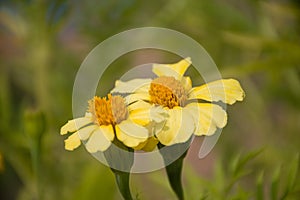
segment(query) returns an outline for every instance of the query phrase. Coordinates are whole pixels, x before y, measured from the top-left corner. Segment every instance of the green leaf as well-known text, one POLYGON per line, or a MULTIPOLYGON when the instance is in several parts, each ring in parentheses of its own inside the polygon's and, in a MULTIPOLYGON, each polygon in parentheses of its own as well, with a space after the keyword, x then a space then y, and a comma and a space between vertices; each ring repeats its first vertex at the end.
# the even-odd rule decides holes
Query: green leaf
POLYGON ((281 198, 279 199, 286 199, 286 198, 289 194, 294 188, 296 184, 298 170, 299 164, 299 153, 297 153, 297 154, 293 160, 292 161, 291 166, 289 172, 290 172, 287 177, 288 177, 287 181, 288 181, 286 188, 281 198))
POLYGON ((263 200, 264 198, 263 189, 263 185, 264 171, 262 171, 258 176, 256 182, 256 199, 259 200, 263 200))
POLYGON ((247 154, 241 158, 239 157, 241 156, 238 157, 236 161, 234 161, 234 164, 232 168, 233 169, 233 173, 236 177, 237 176, 248 162, 253 159, 260 154, 263 150, 263 148, 255 151, 253 151, 247 154))
POLYGON ((271 186, 271 199, 273 200, 277 200, 278 198, 278 193, 279 189, 278 187, 279 183, 279 179, 281 170, 281 168, 282 167, 278 166, 273 174, 271 186))

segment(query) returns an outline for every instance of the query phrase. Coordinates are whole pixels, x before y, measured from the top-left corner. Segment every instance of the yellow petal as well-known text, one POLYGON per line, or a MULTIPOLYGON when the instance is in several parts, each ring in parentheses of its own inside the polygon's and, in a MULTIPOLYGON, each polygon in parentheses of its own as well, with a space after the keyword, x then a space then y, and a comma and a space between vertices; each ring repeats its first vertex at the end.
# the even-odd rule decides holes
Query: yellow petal
POLYGON ((129 114, 129 118, 134 122, 140 125, 144 126, 148 124, 152 121, 159 122, 163 121, 165 118, 166 114, 163 108, 159 106, 155 106, 151 104, 140 100, 128 106, 129 114))
POLYGON ((171 76, 178 80, 181 80, 182 76, 183 76, 187 69, 191 64, 191 58, 188 57, 176 63, 172 64, 153 64, 153 68, 152 71, 158 76, 171 76))
POLYGON ((84 127, 77 131, 78 134, 81 140, 85 140, 89 138, 92 133, 98 126, 99 125, 92 125, 84 127))
POLYGON ((237 101, 241 101, 245 98, 245 94, 238 81, 233 79, 223 79, 221 80, 217 80, 201 86, 192 88, 190 92, 189 93, 189 99, 202 99, 208 101, 221 101, 223 102, 231 105, 237 101))
POLYGON ((81 141, 78 134, 77 133, 76 131, 75 133, 74 133, 68 137, 65 141, 65 149, 68 150, 72 151, 78 147, 80 146, 81 142, 81 141))
POLYGON ((140 100, 149 101, 150 101, 150 96, 148 92, 148 91, 146 92, 140 92, 131 94, 126 96, 125 99, 127 105, 140 100))
POLYGON ((183 76, 181 82, 185 90, 186 91, 190 91, 192 87, 192 82, 190 78, 191 77, 185 76, 184 78, 183 76))
POLYGON ((191 103, 186 106, 186 109, 192 114, 196 125, 196 129, 194 134, 199 136, 202 135, 210 135, 214 134, 217 128, 222 128, 226 125, 227 121, 227 113, 219 106, 215 104, 207 103, 191 103))
POLYGON ((185 110, 181 107, 175 107, 172 109, 165 109, 169 111, 168 112, 169 117, 168 117, 164 126, 161 131, 159 131, 156 135, 159 141, 163 144, 168 146, 171 145, 178 143, 183 143, 187 141, 191 136, 192 135, 195 128, 194 122, 192 117, 190 113, 185 110))
POLYGON ((101 126, 100 127, 100 128, 102 132, 108 140, 113 141, 114 139, 114 131, 112 125, 106 125, 108 126, 103 125, 101 126))
POLYGON ((136 124, 129 120, 125 120, 115 126, 116 131, 116 135, 119 140, 123 142, 126 146, 131 147, 135 147, 139 145, 141 143, 147 140, 148 136, 148 130, 142 126, 136 124))
POLYGON ((150 88, 150 84, 152 80, 153 79, 132 79, 134 80, 127 81, 123 81, 117 80, 115 84, 115 88, 110 92, 112 93, 126 93, 143 92, 148 92, 149 88, 150 88))
POLYGON ((139 144, 139 145, 133 148, 136 150, 141 150, 149 152, 154 150, 159 141, 155 137, 151 136, 153 137, 149 137, 146 141, 139 144))
MULTIPOLYGON (((89 139, 86 145, 87 150, 91 153, 95 153, 98 151, 102 151, 102 152, 108 149, 108 148, 111 144, 110 138, 107 138, 106 133, 103 132, 103 128, 102 130, 99 126, 92 134, 89 139)), ((113 134, 111 135, 115 134, 113 132, 109 134, 113 134)))
POLYGON ((129 119, 135 123, 136 123, 143 126, 147 125, 150 121, 150 111, 152 107, 152 105, 146 102, 142 101, 137 101, 136 103, 132 103, 132 104, 128 106, 129 114, 129 119))
POLYGON ((71 120, 68 121, 65 125, 61 127, 60 134, 63 135, 68 133, 69 132, 74 132, 81 128, 82 127, 92 122, 92 118, 87 115, 87 113, 85 117, 78 118, 71 120))

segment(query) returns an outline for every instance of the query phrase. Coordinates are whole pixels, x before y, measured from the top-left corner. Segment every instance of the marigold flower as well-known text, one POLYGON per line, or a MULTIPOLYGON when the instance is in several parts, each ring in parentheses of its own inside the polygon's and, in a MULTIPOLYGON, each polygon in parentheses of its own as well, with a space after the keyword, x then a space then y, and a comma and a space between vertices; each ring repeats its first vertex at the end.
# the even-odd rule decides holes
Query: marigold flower
POLYGON ((136 149, 151 150, 157 145, 157 139, 156 139, 150 135, 148 130, 145 126, 150 124, 151 120, 155 120, 156 122, 160 122, 164 119, 160 116, 160 112, 154 107, 141 101, 138 101, 130 105, 126 104, 124 98, 118 95, 116 97, 109 94, 108 97, 101 98, 96 96, 91 100, 89 102, 88 110, 84 117, 69 120, 60 130, 61 135, 67 134, 69 132, 73 133, 65 141, 65 149, 69 150, 73 150, 80 146, 82 140, 86 145, 87 150, 91 153, 94 153, 98 151, 104 151, 108 149, 112 142, 116 139, 122 142, 127 146, 136 149), (154 108, 155 112, 151 112, 152 108, 154 108))
POLYGON ((238 81, 233 79, 224 79, 215 81, 196 87, 192 87, 192 82, 189 76, 183 76, 191 63, 191 58, 186 58, 174 64, 154 64, 152 70, 158 77, 154 79, 134 79, 126 82, 120 81, 116 81, 115 87, 111 93, 129 94, 126 98, 127 104, 141 100, 150 105, 158 105, 163 107, 168 116, 160 130, 155 132, 155 135, 162 144, 168 146, 173 144, 186 142, 190 138, 193 133, 198 136, 203 135, 211 135, 215 132, 217 128, 223 128, 227 123, 227 113, 218 105, 214 103, 220 101, 231 105, 237 101, 242 101, 245 96, 245 94, 238 81), (200 102, 197 100, 203 100, 208 102, 200 102))

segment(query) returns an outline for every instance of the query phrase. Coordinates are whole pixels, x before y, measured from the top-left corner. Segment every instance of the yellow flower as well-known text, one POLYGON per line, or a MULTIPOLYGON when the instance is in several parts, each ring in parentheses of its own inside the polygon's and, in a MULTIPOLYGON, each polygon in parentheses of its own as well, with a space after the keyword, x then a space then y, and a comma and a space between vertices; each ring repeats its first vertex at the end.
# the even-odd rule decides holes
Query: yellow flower
POLYGON ((192 87, 192 83, 191 78, 183 75, 191 64, 191 58, 186 58, 174 64, 154 64, 152 70, 158 77, 154 79, 136 79, 125 82, 120 81, 116 81, 115 87, 111 93, 125 93, 129 94, 126 98, 127 103, 131 103, 141 99, 151 105, 158 105, 163 106, 165 111, 168 115, 165 123, 161 129, 154 134, 162 144, 169 145, 186 142, 190 138, 193 133, 198 136, 203 135, 211 135, 215 132, 217 128, 223 128, 227 122, 227 114, 219 105, 212 103, 220 101, 231 105, 237 101, 242 101, 245 96, 245 94, 238 81, 233 79, 224 79, 215 81, 196 87, 192 87), (197 100, 203 100, 208 102, 200 102, 197 100))
POLYGON ((60 130, 61 135, 67 134, 69 132, 73 133, 65 141, 65 149, 72 151, 80 145, 83 140, 89 153, 94 153, 98 151, 104 151, 108 149, 114 139, 117 139, 127 146, 136 149, 151 150, 156 146, 157 142, 153 141, 149 132, 144 126, 150 124, 152 118, 158 122, 160 122, 163 118, 159 116, 159 112, 155 112, 151 118, 151 109, 155 106, 145 106, 143 102, 138 101, 130 105, 127 105, 123 97, 119 96, 113 96, 109 93, 108 98, 101 98, 96 96, 91 100, 89 102, 89 107, 87 112, 84 117, 69 120, 60 130))

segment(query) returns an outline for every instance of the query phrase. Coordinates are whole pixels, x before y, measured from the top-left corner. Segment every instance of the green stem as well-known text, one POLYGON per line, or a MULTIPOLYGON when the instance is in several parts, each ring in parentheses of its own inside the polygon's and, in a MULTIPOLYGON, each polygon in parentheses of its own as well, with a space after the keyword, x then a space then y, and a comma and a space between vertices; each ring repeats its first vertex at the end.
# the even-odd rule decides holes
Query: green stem
POLYGON ((112 170, 114 173, 117 185, 120 192, 125 200, 133 200, 130 190, 129 183, 130 177, 130 173, 126 172, 119 171, 112 169, 112 170))
POLYGON ((133 199, 131 195, 130 188, 129 179, 130 181, 130 171, 133 164, 134 158, 133 149, 129 148, 119 141, 118 140, 114 140, 112 145, 104 152, 104 156, 105 156, 107 162, 115 176, 116 182, 119 190, 125 200, 131 200, 133 199))
POLYGON ((166 169, 168 177, 169 182, 173 190, 176 194, 179 200, 184 200, 184 195, 183 190, 181 177, 182 171, 183 162, 184 158, 179 158, 174 162, 166 167, 166 169))
POLYGON ((186 142, 188 143, 178 144, 165 148, 170 148, 173 150, 169 151, 164 151, 163 149, 165 146, 159 143, 158 146, 160 150, 161 154, 166 165, 166 170, 169 182, 171 187, 175 193, 179 200, 184 200, 184 194, 182 184, 182 173, 183 161, 187 154, 188 148, 189 147, 185 146, 190 144, 190 141, 186 142), (178 159, 174 161, 170 164, 170 163, 173 159, 173 155, 171 154, 175 151, 180 152, 184 152, 178 159))

